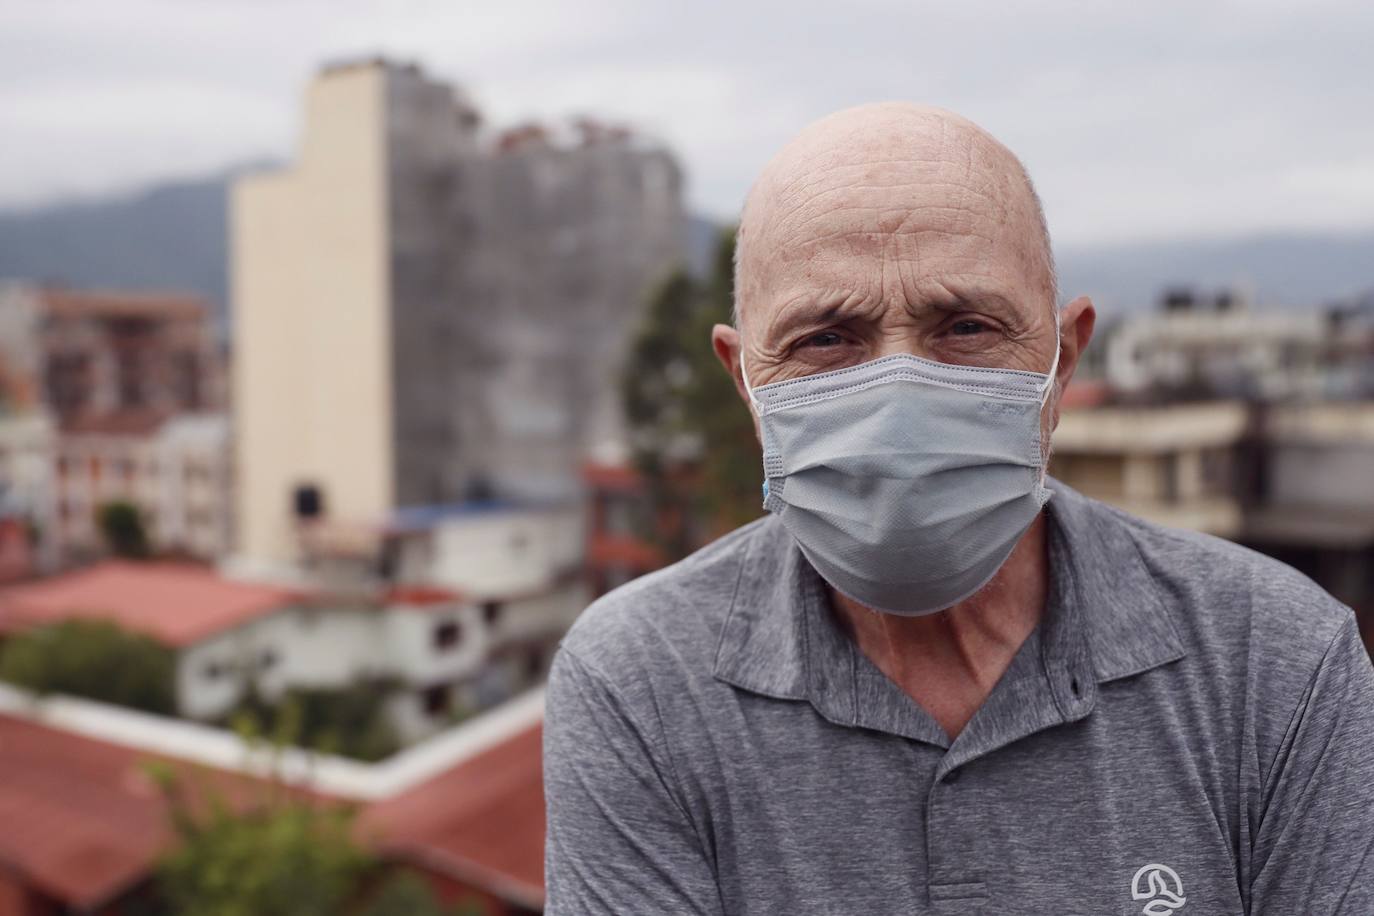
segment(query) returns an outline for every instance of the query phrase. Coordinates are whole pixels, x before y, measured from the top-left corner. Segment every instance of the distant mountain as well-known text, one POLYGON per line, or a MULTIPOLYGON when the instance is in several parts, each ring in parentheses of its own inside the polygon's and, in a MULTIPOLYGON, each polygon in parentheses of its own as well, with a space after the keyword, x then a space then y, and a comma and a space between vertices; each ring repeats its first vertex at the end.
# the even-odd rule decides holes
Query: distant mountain
POLYGON ((699 278, 707 278, 712 268, 712 262, 722 229, 722 225, 704 217, 689 214, 687 218, 684 259, 689 273, 699 278))
POLYGON ((1165 287, 1184 286, 1211 293, 1229 287, 1246 292, 1258 306, 1318 306, 1374 288, 1374 229, 1341 232, 1291 232, 1202 241, 1176 241, 1067 248, 1058 253, 1062 293, 1066 296, 1089 294, 1104 312, 1119 312, 1154 306, 1165 287))
MULTIPOLYGON (((164 184, 137 193, 22 210, 0 210, 0 277, 84 287, 191 291, 213 302, 221 329, 228 329, 226 191, 234 177, 256 164, 197 180, 164 184)), ((1239 286, 1260 305, 1314 306, 1374 288, 1374 232, 1374 228, 1342 232, 1295 232, 1199 241, 1178 241, 1066 247, 1058 253, 1063 294, 1089 294, 1107 314, 1152 307, 1165 287, 1190 286, 1207 292, 1239 286)), ((707 274, 720 225, 712 220, 691 215, 687 225, 685 260, 695 274, 707 274)))
POLYGON ((221 329, 227 325, 226 230, 226 192, 230 181, 245 168, 236 168, 225 173, 189 181, 169 183, 133 193, 27 209, 0 210, 0 277, 82 288, 102 287, 135 290, 172 290, 199 293, 212 303, 221 329))

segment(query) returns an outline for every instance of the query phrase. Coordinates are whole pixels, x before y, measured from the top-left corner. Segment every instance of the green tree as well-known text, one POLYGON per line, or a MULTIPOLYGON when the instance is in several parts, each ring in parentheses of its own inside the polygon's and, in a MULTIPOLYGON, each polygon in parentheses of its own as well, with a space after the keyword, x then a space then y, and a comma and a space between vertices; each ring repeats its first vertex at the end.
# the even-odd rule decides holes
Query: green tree
POLYGON ((237 811, 221 799, 212 797, 206 813, 194 814, 190 804, 172 794, 173 819, 181 843, 161 861, 157 875, 159 890, 169 912, 182 916, 332 916, 343 912, 369 866, 369 859, 353 842, 348 832, 352 815, 349 810, 291 801, 237 811))
POLYGON ((0 678, 40 693, 63 693, 77 695, 164 715, 175 713, 174 652, 149 637, 127 631, 108 621, 74 619, 20 633, 0 645, 0 678))
POLYGON ((711 346, 711 326, 730 322, 733 305, 734 231, 722 232, 708 277, 698 281, 681 270, 671 275, 651 296, 642 327, 633 342, 622 381, 622 398, 631 434, 635 465, 647 482, 651 517, 647 532, 674 558, 685 555, 706 539, 756 518, 761 513, 759 451, 750 414, 739 398, 730 375, 720 366, 711 346))
POLYGON ((381 760, 398 750, 402 744, 387 715, 386 704, 398 689, 398 682, 388 679, 373 679, 339 688, 292 688, 275 702, 266 701, 253 683, 249 683, 243 699, 225 721, 244 734, 281 733, 284 727, 291 736, 288 742, 325 753, 339 754, 367 761, 381 760))
MULTIPOLYGON (((132 910, 140 916, 480 916, 482 909, 466 901, 453 908, 442 906, 422 880, 383 861, 357 839, 355 806, 319 801, 287 793, 276 776, 253 797, 233 802, 211 784, 204 771, 157 762, 146 765, 148 773, 162 792, 178 843, 159 862, 153 885, 132 910)), ((296 714, 283 714, 269 743, 277 749, 296 741, 300 720, 296 714)))
POLYGON ((367 899, 357 916, 483 916, 484 909, 475 903, 461 902, 450 908, 445 908, 437 903, 431 890, 416 876, 404 873, 393 873, 386 878, 374 895, 367 899))
POLYGON ((137 506, 125 501, 111 501, 100 506, 97 512, 97 526, 108 549, 117 556, 138 559, 147 558, 151 553, 151 547, 142 516, 137 506))

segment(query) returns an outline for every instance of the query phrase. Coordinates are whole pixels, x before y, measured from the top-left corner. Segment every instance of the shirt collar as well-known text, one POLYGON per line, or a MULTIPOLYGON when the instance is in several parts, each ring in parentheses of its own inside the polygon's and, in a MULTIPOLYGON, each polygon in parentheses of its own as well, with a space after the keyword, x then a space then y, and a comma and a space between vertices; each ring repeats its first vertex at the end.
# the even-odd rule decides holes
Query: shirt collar
MULTIPOLYGON (((830 617, 821 582, 781 523, 774 516, 760 523, 744 545, 740 579, 718 643, 714 672, 717 678, 752 692, 783 699, 809 699, 823 715, 843 724, 861 724, 900 701, 879 684, 869 683, 854 659, 855 648, 830 617)), ((1057 659, 1066 672, 1065 685, 1053 685, 1057 702, 1075 672, 1081 671, 1100 683, 1134 675, 1184 657, 1185 651, 1169 609, 1126 521, 1119 513, 1051 479, 1054 495, 1048 504, 1053 597, 1062 612, 1047 616, 1035 639, 1045 659, 1057 659)), ((1065 718, 1077 718, 1074 707, 1084 714, 1090 704, 1075 703, 1064 693, 1065 718)), ((872 725, 902 732, 889 721, 872 725)))

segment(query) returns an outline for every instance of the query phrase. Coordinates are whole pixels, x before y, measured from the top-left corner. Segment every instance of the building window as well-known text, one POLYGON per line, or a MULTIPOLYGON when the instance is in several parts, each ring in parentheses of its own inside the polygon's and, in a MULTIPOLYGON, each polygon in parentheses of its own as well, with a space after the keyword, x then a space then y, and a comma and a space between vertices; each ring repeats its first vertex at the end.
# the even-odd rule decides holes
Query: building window
POLYGON ((496 601, 490 601, 482 604, 482 610, 485 623, 489 625, 495 625, 499 620, 502 614, 503 608, 503 603, 496 601))
POLYGON ((439 716, 447 714, 450 708, 450 690, 448 685, 438 685, 422 691, 422 701, 425 713, 431 716, 439 716))
POLYGON ((202 407, 200 360, 196 352, 181 352, 174 355, 176 396, 179 406, 184 409, 193 410, 202 407))
POLYGON ((433 643, 436 650, 445 651, 455 648, 461 640, 461 627, 456 621, 446 621, 437 625, 433 632, 433 643))
POLYGON ((278 660, 277 653, 272 648, 266 648, 260 653, 259 662, 259 666, 260 670, 267 670, 275 666, 278 660))
POLYGON ((543 650, 537 648, 532 648, 527 654, 525 660, 525 672, 527 677, 532 680, 539 678, 543 672, 544 662, 543 650))
POLYGON ((300 519, 311 519, 323 516, 325 510, 323 494, 320 488, 313 484, 301 484, 296 487, 293 493, 293 507, 295 516, 300 519))
POLYGON ((203 669, 204 675, 207 680, 217 680, 223 676, 226 672, 225 666, 219 662, 213 660, 206 663, 203 669))

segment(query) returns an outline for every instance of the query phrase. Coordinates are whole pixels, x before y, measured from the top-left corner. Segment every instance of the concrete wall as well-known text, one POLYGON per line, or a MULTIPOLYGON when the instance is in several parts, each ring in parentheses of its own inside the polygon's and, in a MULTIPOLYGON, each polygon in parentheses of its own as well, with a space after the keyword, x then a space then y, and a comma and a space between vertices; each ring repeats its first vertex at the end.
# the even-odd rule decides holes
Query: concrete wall
POLYGON ((1050 474, 1082 492, 1164 526, 1204 531, 1222 536, 1234 536, 1241 530, 1242 510, 1234 488, 1236 449, 1246 431, 1247 415, 1243 404, 1227 402, 1139 408, 1105 407, 1064 411, 1055 434, 1050 474))
POLYGON ((619 399, 619 375, 631 337, 639 327, 647 297, 681 257, 683 225, 680 173, 673 159, 664 152, 620 141, 568 148, 538 144, 466 163, 459 179, 465 189, 450 225, 476 227, 474 271, 463 298, 465 313, 480 324, 487 346, 483 360, 458 363, 455 390, 472 393, 460 418, 460 438, 480 449, 472 463, 501 493, 539 498, 568 496, 578 490, 577 470, 588 455, 624 452, 619 399))
POLYGON ((560 511, 505 512, 441 523, 433 529, 424 563, 409 564, 403 573, 414 581, 449 587, 476 598, 537 592, 546 589, 552 581, 581 567, 584 533, 581 513, 572 509, 560 511))
POLYGON ((393 671, 409 684, 420 687, 458 680, 471 674, 483 664, 491 642, 489 629, 478 606, 456 603, 450 606, 417 608, 398 607, 387 611, 388 647, 393 671), (458 639, 448 648, 437 646, 435 638, 436 629, 446 624, 457 625, 458 639))
POLYGON ((1272 408, 1266 420, 1269 460, 1267 475, 1267 500, 1276 506, 1328 507, 1345 513, 1362 510, 1374 511, 1374 402, 1350 402, 1272 408))
POLYGON ((323 489, 327 513, 335 518, 371 520, 384 515, 394 503, 389 296, 390 273, 384 129, 386 88, 385 71, 371 65, 328 72, 310 85, 300 159, 293 169, 241 179, 235 186, 231 199, 232 297, 234 308, 233 396, 237 446, 239 551, 264 561, 290 561, 294 556, 289 510, 292 492, 299 483, 314 483, 323 489))

